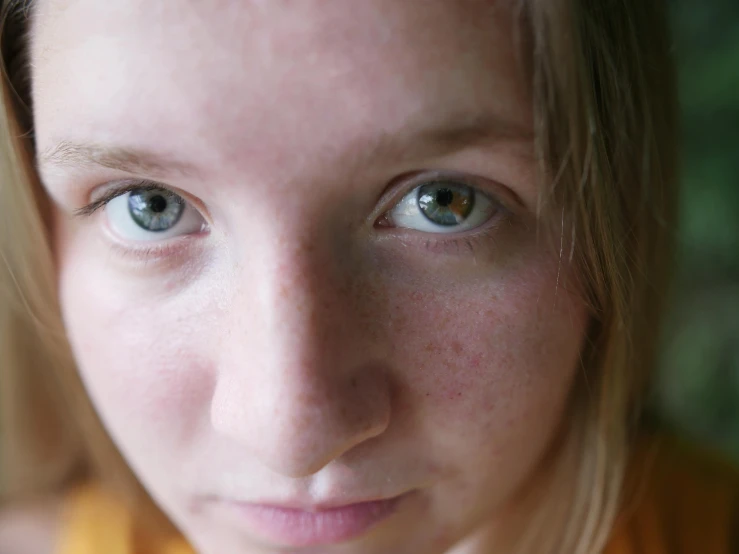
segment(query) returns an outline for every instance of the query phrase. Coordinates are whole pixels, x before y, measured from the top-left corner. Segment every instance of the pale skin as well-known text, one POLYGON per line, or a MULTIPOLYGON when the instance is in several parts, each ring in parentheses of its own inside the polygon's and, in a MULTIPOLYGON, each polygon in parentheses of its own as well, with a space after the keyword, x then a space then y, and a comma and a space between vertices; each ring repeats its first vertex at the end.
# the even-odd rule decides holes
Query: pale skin
POLYGON ((35 134, 40 176, 55 205, 54 240, 63 317, 84 383, 114 441, 159 505, 201 554, 311 552, 354 554, 480 554, 504 547, 502 534, 518 495, 534 477, 559 431, 589 315, 578 293, 563 285, 574 270, 545 239, 535 213, 538 195, 530 97, 515 44, 512 14, 499 2, 426 0, 184 2, 172 0, 48 0, 38 3, 31 44, 35 134), (311 549, 291 548, 246 531, 228 509, 228 501, 389 498, 413 490, 396 514, 354 541, 311 549), (73 214, 114 186, 142 182, 172 191, 188 205, 172 230, 148 231, 133 223, 124 196, 86 216, 73 214), (402 219, 394 207, 419 185, 448 182, 456 194, 475 189, 474 213, 457 225, 431 225, 421 211, 402 219))

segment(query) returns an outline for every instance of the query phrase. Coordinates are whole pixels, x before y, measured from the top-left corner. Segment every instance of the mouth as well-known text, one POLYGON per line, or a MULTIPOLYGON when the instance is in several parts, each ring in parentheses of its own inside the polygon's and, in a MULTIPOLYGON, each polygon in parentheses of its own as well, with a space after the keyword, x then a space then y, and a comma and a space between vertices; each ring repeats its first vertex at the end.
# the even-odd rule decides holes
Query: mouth
POLYGON ((391 498, 333 506, 328 501, 320 505, 296 507, 282 504, 252 503, 224 500, 218 501, 238 522, 256 536, 276 544, 293 547, 301 547, 337 544, 359 538, 376 526, 393 515, 401 504, 414 493, 410 492, 391 498))

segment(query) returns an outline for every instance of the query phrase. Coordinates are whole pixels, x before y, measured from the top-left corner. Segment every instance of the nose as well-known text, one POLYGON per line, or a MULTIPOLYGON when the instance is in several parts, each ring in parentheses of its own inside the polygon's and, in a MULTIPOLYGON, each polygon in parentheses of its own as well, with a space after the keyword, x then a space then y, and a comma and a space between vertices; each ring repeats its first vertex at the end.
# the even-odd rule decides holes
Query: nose
POLYGON ((366 441, 382 434, 389 427, 391 409, 389 385, 385 368, 373 354, 378 351, 367 328, 369 298, 360 286, 352 286, 352 275, 360 274, 354 264, 343 262, 326 248, 321 251, 314 244, 289 247, 282 241, 260 256, 260 262, 237 272, 229 320, 230 326, 221 345, 219 372, 211 409, 212 425, 217 432, 241 443, 268 468, 282 475, 297 478, 314 474, 326 465, 366 441))

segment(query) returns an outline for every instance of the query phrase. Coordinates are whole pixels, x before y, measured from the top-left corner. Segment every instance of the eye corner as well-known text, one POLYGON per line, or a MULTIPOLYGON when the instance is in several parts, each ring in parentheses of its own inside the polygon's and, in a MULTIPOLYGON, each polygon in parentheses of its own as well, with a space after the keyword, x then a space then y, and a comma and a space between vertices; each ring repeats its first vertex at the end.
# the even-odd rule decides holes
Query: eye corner
POLYGON ((379 218, 376 219, 374 225, 372 225, 376 228, 394 228, 390 220, 389 214, 389 210, 387 210, 381 214, 379 218))

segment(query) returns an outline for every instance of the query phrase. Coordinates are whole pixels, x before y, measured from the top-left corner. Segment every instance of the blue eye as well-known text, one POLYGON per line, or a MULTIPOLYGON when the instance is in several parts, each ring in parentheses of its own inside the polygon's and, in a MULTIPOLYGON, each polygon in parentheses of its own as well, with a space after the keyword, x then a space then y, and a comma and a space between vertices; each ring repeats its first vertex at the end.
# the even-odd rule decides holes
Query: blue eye
POLYGON ((143 190, 128 193, 128 208, 131 218, 143 229, 154 232, 160 232, 169 230, 179 221, 185 209, 185 203, 183 199, 170 191, 160 190, 143 190))
POLYGON ((450 180, 434 180, 414 188, 399 201, 386 215, 387 220, 394 226, 432 233, 450 233, 471 230, 485 223, 501 208, 485 194, 470 186, 450 180))
POLYGON ((105 212, 111 229, 123 239, 135 241, 157 241, 201 231, 205 225, 202 215, 184 199, 172 191, 162 188, 147 187, 128 191, 105 202, 105 212))

